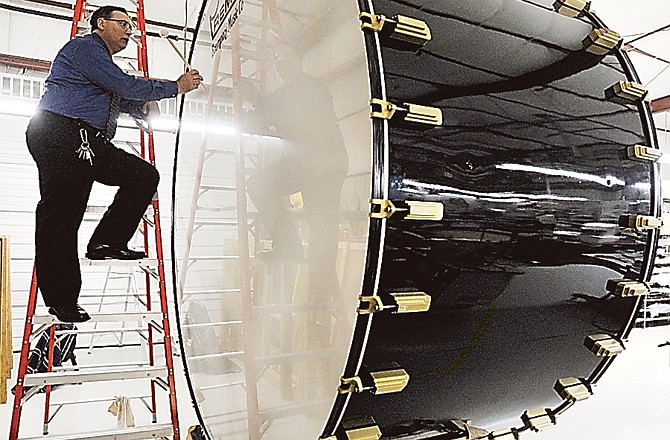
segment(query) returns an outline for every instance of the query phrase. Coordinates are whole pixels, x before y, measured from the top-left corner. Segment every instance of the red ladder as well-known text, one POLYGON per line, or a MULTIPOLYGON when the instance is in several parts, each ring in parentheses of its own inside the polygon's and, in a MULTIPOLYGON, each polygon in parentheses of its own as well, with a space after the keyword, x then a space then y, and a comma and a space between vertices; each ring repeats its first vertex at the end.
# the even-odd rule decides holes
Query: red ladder
MULTIPOLYGON (((168 309, 160 218, 159 201, 157 195, 152 200, 153 220, 144 219, 142 230, 146 255, 150 255, 148 230, 153 226, 155 236, 156 270, 140 264, 145 273, 146 289, 146 313, 92 314, 91 322, 114 321, 131 321, 141 319, 147 321, 149 357, 149 367, 141 368, 137 371, 125 370, 116 372, 108 371, 95 374, 68 375, 53 373, 53 360, 56 318, 51 316, 35 316, 37 295, 37 279, 34 267, 28 301, 14 401, 9 440, 18 440, 22 406, 41 388, 45 389, 44 431, 46 435, 51 417, 49 409, 52 385, 57 384, 120 379, 151 378, 151 400, 150 411, 156 424, 156 383, 168 391, 171 417, 170 424, 138 427, 115 431, 80 433, 67 439, 122 438, 115 435, 128 439, 157 438, 172 435, 174 440, 180 440, 172 346, 168 309), (46 330, 50 331, 47 373, 27 374, 30 343, 46 330), (154 346, 154 327, 158 321, 162 322, 160 329, 164 335, 165 367, 155 365, 154 346), (151 278, 156 278, 158 282, 161 312, 152 312, 151 290, 151 278), (43 324, 35 331, 35 324, 43 324), (26 387, 33 387, 27 394, 26 387), (168 380, 162 379, 163 374, 168 380)), ((140 33, 140 43, 138 47, 138 69, 145 78, 149 78, 144 0, 132 0, 137 9, 137 28, 140 33)), ((154 139, 151 123, 141 124, 140 147, 140 156, 155 166, 154 139)), ((80 32, 86 11, 86 0, 76 0, 70 38, 75 38, 80 32)))

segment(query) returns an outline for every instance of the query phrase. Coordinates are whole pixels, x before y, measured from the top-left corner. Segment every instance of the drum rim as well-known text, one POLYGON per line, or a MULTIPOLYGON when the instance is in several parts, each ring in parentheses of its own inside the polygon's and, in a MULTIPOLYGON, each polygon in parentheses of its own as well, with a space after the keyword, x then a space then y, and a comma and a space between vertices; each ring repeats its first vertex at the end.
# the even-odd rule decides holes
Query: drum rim
MULTIPOLYGON (((388 198, 389 174, 389 140, 388 121, 371 117, 371 144, 372 154, 371 199, 384 199, 388 198)), ((378 291, 385 241, 386 219, 368 218, 368 240, 365 266, 360 294, 362 296, 374 295, 378 291)), ((368 65, 368 76, 371 96, 386 100, 386 87, 384 79, 380 40, 377 33, 363 32, 364 48, 368 65)), ((349 352, 344 368, 342 377, 353 377, 359 374, 373 318, 373 314, 358 314, 356 320, 349 352)), ((329 416, 325 424, 321 438, 332 436, 341 423, 351 394, 337 394, 329 416)), ((374 14, 374 7, 371 0, 357 0, 359 11, 374 14)))

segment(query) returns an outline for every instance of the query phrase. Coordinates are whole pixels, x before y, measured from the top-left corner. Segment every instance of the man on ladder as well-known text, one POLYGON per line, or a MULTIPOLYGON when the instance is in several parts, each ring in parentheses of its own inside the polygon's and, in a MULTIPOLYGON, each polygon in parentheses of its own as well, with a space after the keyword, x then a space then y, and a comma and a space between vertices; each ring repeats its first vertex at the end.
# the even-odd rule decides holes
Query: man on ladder
POLYGON ((91 259, 144 259, 144 253, 130 250, 127 246, 157 188, 159 177, 155 168, 145 161, 112 145, 119 111, 140 117, 146 117, 158 111, 155 101, 195 90, 203 79, 197 70, 190 70, 175 81, 152 80, 126 75, 112 60, 112 55, 126 48, 134 26, 124 7, 104 6, 94 12, 90 20, 92 33, 72 40, 60 50, 53 62, 37 112, 30 121, 26 134, 28 148, 38 167, 41 199, 36 210, 35 256, 38 285, 50 313, 63 322, 84 322, 91 318, 78 304, 81 280, 77 247, 77 235, 94 181, 120 188, 90 239, 86 256, 91 259))

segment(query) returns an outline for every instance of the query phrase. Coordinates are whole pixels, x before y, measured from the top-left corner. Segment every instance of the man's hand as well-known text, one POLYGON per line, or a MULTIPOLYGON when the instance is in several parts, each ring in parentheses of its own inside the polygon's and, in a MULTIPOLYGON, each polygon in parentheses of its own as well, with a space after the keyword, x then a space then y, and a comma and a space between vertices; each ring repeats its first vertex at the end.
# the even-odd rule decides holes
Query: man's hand
POLYGON ((197 70, 193 69, 181 75, 177 81, 179 94, 187 93, 193 90, 197 89, 203 79, 197 70))
POLYGON ((143 106, 141 110, 142 114, 144 115, 146 119, 151 119, 159 117, 161 113, 160 112, 159 104, 155 101, 147 101, 143 106))

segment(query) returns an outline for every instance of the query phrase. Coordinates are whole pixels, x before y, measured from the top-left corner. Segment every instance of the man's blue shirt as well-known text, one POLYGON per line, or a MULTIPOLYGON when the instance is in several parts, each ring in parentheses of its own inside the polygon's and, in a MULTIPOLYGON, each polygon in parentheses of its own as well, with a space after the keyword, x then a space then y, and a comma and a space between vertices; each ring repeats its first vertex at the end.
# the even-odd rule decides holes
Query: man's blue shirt
POLYGON ((112 93, 121 96, 121 111, 127 113, 134 112, 147 101, 153 101, 176 96, 179 90, 176 81, 147 80, 126 74, 112 61, 111 55, 101 37, 93 33, 69 41, 58 53, 52 64, 50 72, 45 82, 45 90, 38 107, 67 117, 81 120, 104 131, 109 116, 112 93))

